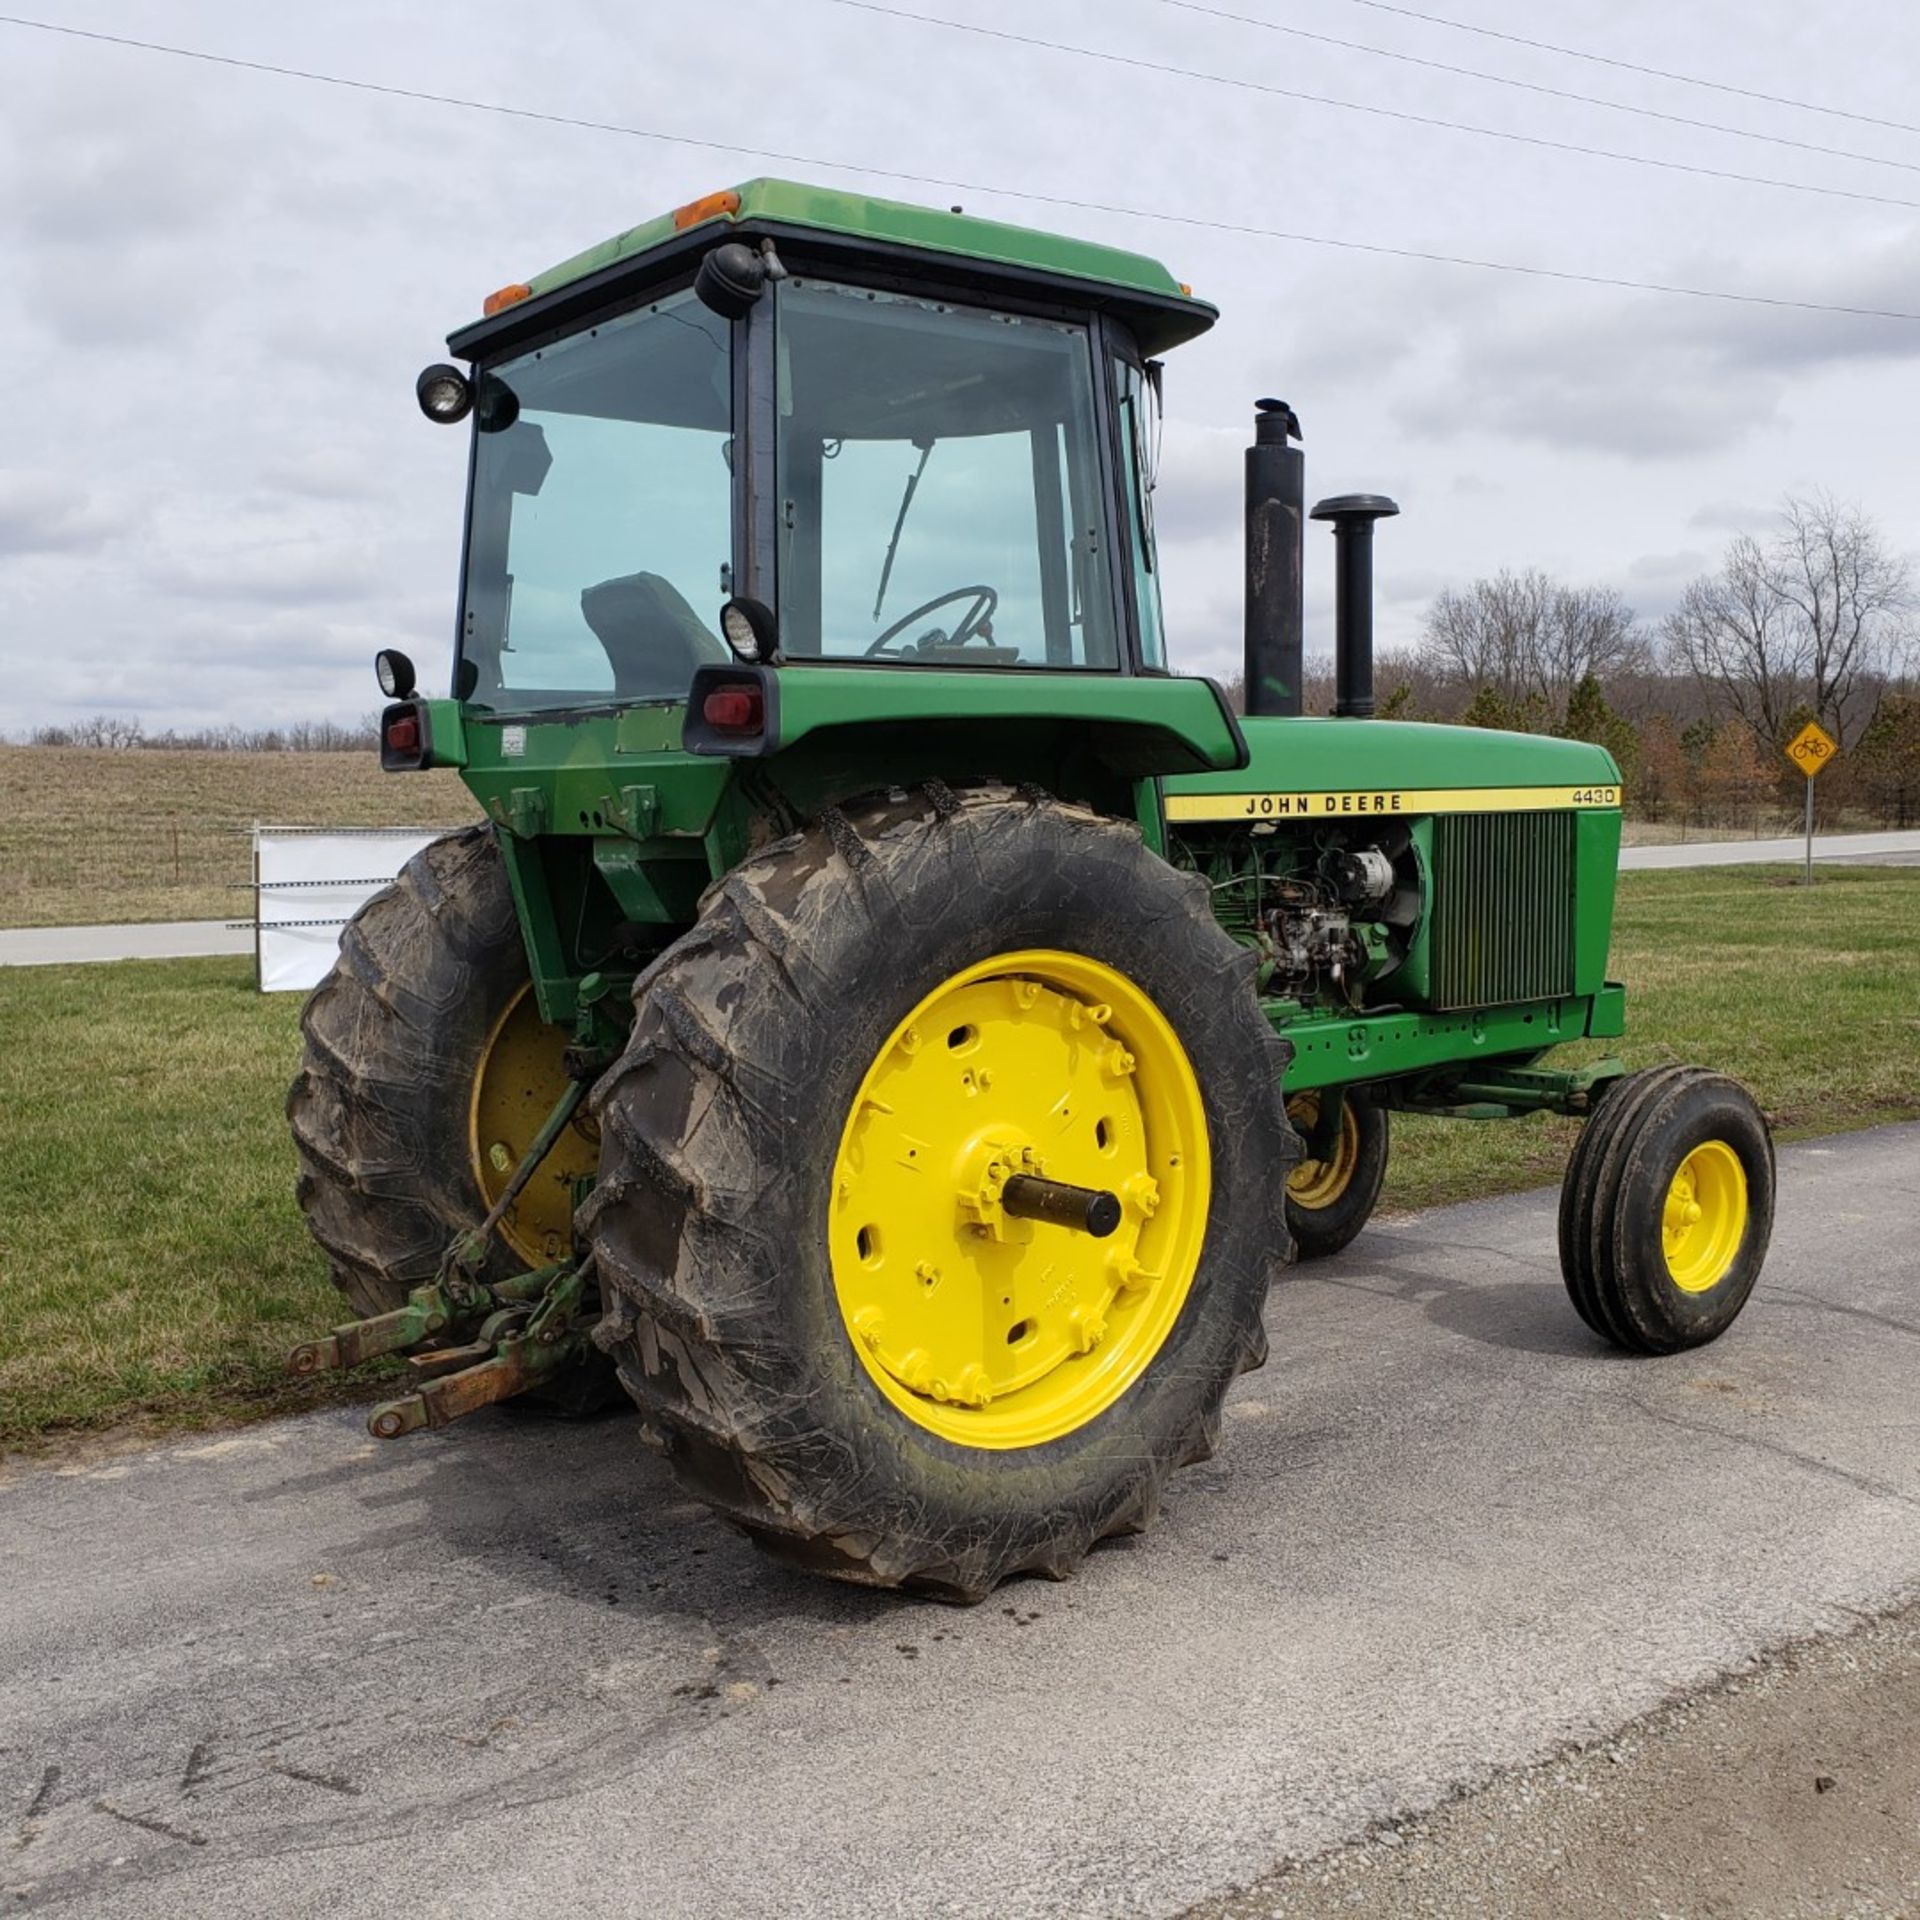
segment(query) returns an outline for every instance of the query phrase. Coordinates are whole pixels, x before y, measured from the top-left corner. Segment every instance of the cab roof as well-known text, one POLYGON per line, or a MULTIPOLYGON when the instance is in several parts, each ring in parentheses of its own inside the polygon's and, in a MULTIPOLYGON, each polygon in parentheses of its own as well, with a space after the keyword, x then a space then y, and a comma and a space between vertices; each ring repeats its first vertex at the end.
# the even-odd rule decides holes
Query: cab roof
POLYGON ((992 288, 1039 290, 1115 312, 1129 322, 1146 353, 1159 353, 1208 329, 1218 310, 1195 296, 1162 265, 1145 255, 969 215, 763 177, 718 192, 633 227, 489 298, 488 316, 449 335, 449 347, 463 358, 483 358, 618 295, 621 283, 693 259, 732 231, 811 244, 819 250, 902 266, 950 267, 956 277, 992 288))

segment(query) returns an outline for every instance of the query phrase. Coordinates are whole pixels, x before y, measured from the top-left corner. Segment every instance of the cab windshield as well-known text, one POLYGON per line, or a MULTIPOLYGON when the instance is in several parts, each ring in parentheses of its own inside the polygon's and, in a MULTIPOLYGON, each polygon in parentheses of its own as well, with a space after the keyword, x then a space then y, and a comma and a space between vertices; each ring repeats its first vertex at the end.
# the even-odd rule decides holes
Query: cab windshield
POLYGON ((713 625, 727 592, 732 542, 730 328, 688 292, 669 297, 495 366, 480 380, 458 692, 477 706, 503 712, 682 699, 697 666, 730 658, 713 625))
POLYGON ((953 666, 1118 667, 1111 571, 1104 547, 1090 339, 1081 326, 796 278, 777 287, 777 471, 780 641, 787 655, 953 666))

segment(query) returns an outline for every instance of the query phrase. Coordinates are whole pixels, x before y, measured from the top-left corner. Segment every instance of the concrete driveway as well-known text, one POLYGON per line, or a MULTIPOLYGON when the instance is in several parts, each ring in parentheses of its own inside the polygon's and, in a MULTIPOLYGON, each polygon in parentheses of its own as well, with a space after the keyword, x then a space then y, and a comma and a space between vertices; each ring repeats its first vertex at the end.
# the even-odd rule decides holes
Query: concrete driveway
POLYGON ((1475 1204, 1380 1226, 1339 1261, 1289 1277, 1269 1305, 1275 1360, 1234 1394, 1222 1458, 1182 1475, 1155 1531, 1099 1553, 1071 1584, 1020 1583, 968 1613, 784 1575, 675 1491, 628 1421, 575 1430, 486 1416, 452 1432, 377 1448, 346 1412, 59 1469, 18 1468, 0 1491, 0 1912, 240 1916, 1164 1915, 1577 1736, 1595 1734, 1790 1637, 1836 1629, 1920 1584, 1920 1126, 1785 1149, 1776 1250, 1748 1315, 1718 1346, 1667 1362, 1630 1361, 1599 1349, 1564 1303, 1553 1254, 1553 1193, 1475 1204))

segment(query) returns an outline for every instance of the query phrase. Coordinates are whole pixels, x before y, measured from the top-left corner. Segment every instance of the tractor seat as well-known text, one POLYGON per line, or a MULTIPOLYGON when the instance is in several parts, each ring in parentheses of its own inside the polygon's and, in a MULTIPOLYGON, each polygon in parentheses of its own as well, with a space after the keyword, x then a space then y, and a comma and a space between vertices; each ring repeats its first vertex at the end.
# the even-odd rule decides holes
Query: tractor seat
POLYGON ((583 618, 607 654, 618 698, 635 700, 684 698, 696 667, 729 658, 723 643, 706 628, 684 597, 670 581, 655 573, 640 572, 607 580, 581 591, 583 618))

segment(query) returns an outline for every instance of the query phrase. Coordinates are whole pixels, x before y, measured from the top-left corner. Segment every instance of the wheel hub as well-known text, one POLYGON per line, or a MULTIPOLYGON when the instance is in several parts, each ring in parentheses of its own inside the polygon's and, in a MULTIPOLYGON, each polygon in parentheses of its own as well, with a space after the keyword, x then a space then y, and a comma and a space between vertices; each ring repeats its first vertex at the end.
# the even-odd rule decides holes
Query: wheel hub
MULTIPOLYGON (((1318 1211, 1334 1204, 1345 1192, 1358 1165, 1361 1145, 1360 1130, 1350 1101, 1343 1106, 1340 1131, 1331 1156, 1324 1160, 1302 1159, 1287 1178, 1288 1197, 1296 1206, 1318 1211)), ((1320 1119, 1320 1096, 1316 1091, 1297 1095, 1287 1102, 1289 1117, 1302 1136, 1310 1134, 1320 1119)))
MULTIPOLYGON (((473 1174, 489 1210, 495 1204, 568 1084, 564 1062, 565 1036, 542 1020, 530 983, 516 994, 496 1022, 476 1068, 470 1104, 469 1143, 473 1174)), ((595 1124, 583 1105, 502 1220, 500 1236, 530 1268, 565 1259, 571 1244, 574 1184, 597 1171, 598 1150, 595 1124)))
POLYGON ((1733 1149, 1723 1141, 1710 1140, 1693 1149, 1682 1161, 1669 1186, 1662 1210, 1662 1243, 1669 1274, 1682 1292, 1703 1293, 1718 1284, 1733 1264, 1745 1234, 1749 1206, 1745 1170, 1733 1149))
POLYGON ((1075 1430, 1110 1405, 1145 1368, 1179 1317, 1204 1238, 1209 1172, 1204 1112, 1184 1049, 1156 1006, 1124 976, 1081 955, 1023 951, 957 973, 920 1003, 880 1049, 857 1093, 836 1158, 830 1240, 836 1291, 859 1357, 892 1403, 916 1422, 963 1444, 1004 1448, 1037 1444, 1075 1430))

